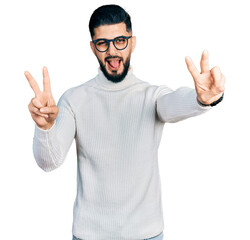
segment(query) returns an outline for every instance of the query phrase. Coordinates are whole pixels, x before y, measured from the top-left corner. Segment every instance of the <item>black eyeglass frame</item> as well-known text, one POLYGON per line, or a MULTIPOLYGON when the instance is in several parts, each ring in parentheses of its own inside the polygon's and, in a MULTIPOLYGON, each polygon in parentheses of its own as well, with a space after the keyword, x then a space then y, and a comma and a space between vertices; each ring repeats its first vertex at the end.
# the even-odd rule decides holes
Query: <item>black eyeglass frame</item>
POLYGON ((98 50, 100 52, 105 52, 109 49, 110 45, 110 42, 113 42, 113 44, 117 50, 124 50, 128 45, 128 39, 129 39, 133 36, 119 36, 113 39, 109 39, 101 38, 94 40, 91 41, 94 43, 96 50, 98 50), (125 47, 121 49, 118 49, 115 44, 115 40, 119 38, 125 38, 127 41, 127 43, 125 47), (101 51, 97 48, 96 43, 101 40, 105 40, 104 41, 108 42, 108 46, 106 50, 105 51, 101 51))

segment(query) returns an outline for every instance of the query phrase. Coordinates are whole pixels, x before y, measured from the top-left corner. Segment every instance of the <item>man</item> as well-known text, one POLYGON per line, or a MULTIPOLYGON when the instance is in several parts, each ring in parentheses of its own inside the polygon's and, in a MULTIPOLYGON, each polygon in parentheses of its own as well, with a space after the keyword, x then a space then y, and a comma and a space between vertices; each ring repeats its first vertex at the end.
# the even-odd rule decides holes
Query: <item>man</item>
POLYGON ((29 72, 24 73, 35 93, 35 97, 30 101, 29 110, 35 123, 35 130, 33 146, 34 156, 38 165, 45 171, 52 171, 63 163, 74 138, 77 149, 77 194, 74 205, 74 214, 72 230, 73 239, 99 239, 103 240, 150 239, 158 240, 163 239, 163 231, 164 227, 161 196, 161 187, 158 164, 157 153, 164 125, 167 122, 172 123, 207 112, 223 98, 225 78, 218 67, 209 70, 208 61, 208 52, 204 51, 201 58, 201 74, 196 68, 190 58, 186 58, 187 67, 194 79, 195 89, 182 87, 174 91, 164 85, 158 86, 150 84, 137 78, 133 73, 133 69, 130 65, 130 58, 136 44, 136 38, 132 33, 132 28, 129 14, 118 5, 105 5, 95 10, 90 18, 89 27, 92 40, 90 44, 92 50, 99 62, 98 75, 92 79, 78 86, 69 89, 60 98, 57 107, 52 95, 47 67, 43 67, 43 77, 44 91, 40 90, 36 82, 29 72))

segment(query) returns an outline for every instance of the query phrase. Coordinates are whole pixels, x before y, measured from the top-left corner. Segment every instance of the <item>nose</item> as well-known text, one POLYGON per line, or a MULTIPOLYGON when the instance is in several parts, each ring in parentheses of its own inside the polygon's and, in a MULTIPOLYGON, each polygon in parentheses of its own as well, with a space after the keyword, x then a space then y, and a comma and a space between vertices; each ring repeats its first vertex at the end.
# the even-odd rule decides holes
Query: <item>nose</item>
POLYGON ((108 48, 107 53, 111 55, 111 56, 116 54, 117 50, 115 47, 113 42, 111 41, 109 46, 109 50, 108 48))

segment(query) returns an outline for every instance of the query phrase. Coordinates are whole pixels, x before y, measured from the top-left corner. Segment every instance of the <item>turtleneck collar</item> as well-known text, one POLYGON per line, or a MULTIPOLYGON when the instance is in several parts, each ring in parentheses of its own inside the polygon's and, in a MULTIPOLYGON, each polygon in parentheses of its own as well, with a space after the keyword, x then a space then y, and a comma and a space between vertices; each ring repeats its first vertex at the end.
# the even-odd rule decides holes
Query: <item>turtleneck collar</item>
POLYGON ((96 78, 96 82, 98 86, 103 88, 113 90, 117 90, 125 88, 131 85, 132 85, 137 82, 137 81, 133 73, 133 68, 134 67, 130 66, 130 69, 125 77, 121 82, 117 82, 117 83, 111 81, 106 78, 104 74, 100 68, 99 66, 98 69, 98 74, 96 78))

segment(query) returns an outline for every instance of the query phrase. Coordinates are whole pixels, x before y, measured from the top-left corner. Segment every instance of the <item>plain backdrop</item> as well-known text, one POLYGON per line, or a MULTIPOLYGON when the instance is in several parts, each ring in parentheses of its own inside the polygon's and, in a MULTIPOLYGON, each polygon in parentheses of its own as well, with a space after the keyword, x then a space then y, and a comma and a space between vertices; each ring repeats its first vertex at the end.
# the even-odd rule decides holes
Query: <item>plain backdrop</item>
MULTIPOLYGON (((174 89, 183 86, 194 87, 193 80, 186 67, 185 56, 190 56, 199 70, 201 52, 207 48, 210 59, 210 68, 218 65, 227 79, 224 101, 205 114, 176 123, 165 123, 158 155, 159 159, 165 227, 164 230, 165 240, 250 240, 250 181, 249 126, 250 46, 248 1, 212 0, 179 0, 171 1, 165 0, 143 1, 128 0, 126 1, 114 1, 126 9, 132 18, 133 33, 137 38, 137 45, 131 59, 135 75, 141 79, 155 85, 164 84, 174 89)), ((97 75, 98 62, 90 49, 88 23, 92 12, 101 5, 115 3, 111 1, 53 0, 0 1, 0 77, 1 128, 0 175, 0 239, 51 240, 68 240, 72 238, 73 205, 76 193, 76 149, 74 141, 62 166, 51 172, 45 172, 36 165, 32 150, 32 144, 35 125, 28 110, 28 105, 34 94, 24 75, 25 70, 30 71, 42 90, 42 67, 47 66, 50 75, 52 91, 56 102, 67 89, 85 82, 97 75)))

